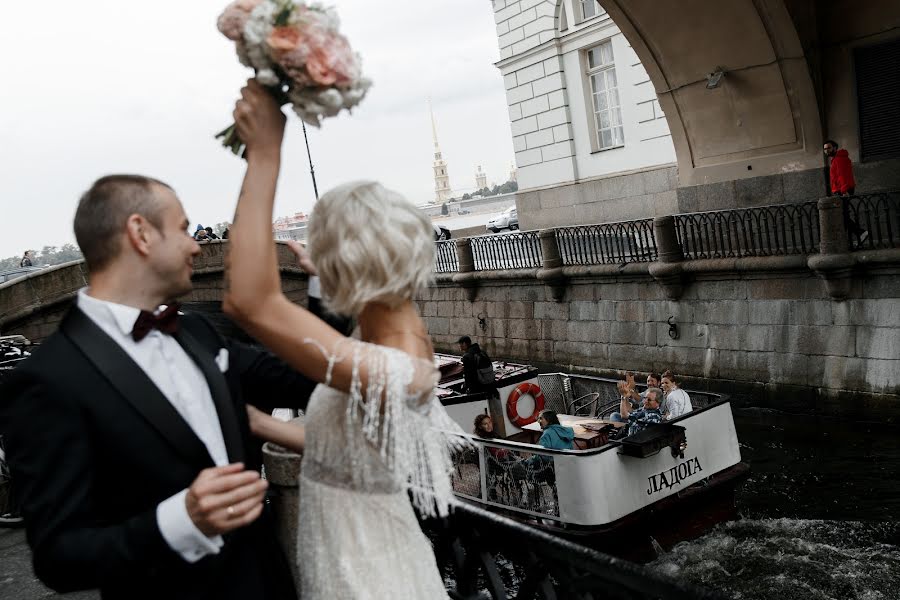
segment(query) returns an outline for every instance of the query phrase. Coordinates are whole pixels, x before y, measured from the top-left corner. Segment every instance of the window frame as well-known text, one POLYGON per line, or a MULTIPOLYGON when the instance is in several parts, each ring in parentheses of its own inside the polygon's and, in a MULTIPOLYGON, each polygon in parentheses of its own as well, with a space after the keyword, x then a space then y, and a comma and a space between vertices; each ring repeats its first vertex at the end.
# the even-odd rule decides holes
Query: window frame
POLYGON ((598 17, 606 16, 607 14, 604 8, 600 5, 599 0, 573 0, 578 4, 577 9, 578 22, 579 24, 598 17), (584 7, 586 2, 594 2, 598 11, 594 14, 589 16, 585 15, 584 7))
POLYGON ((612 38, 608 38, 581 51, 582 72, 586 107, 591 123, 591 147, 592 153, 624 147, 626 142, 621 86, 615 60, 612 38), (594 86, 594 78, 598 75, 603 75, 605 88, 603 92, 606 96, 607 104, 606 110, 609 114, 610 126, 605 128, 601 127, 600 111, 596 111, 594 98, 596 94, 594 86), (608 44, 610 61, 592 68, 590 61, 590 53, 604 46, 608 44), (602 130, 609 130, 611 137, 611 145, 606 146, 602 145, 602 130), (610 88, 607 84, 606 73, 613 71, 616 84, 614 88, 610 88), (613 107, 609 101, 610 89, 615 90, 618 101, 613 107), (619 125, 613 125, 613 110, 618 110, 619 125), (618 128, 621 132, 621 137, 617 141, 615 133, 618 128))

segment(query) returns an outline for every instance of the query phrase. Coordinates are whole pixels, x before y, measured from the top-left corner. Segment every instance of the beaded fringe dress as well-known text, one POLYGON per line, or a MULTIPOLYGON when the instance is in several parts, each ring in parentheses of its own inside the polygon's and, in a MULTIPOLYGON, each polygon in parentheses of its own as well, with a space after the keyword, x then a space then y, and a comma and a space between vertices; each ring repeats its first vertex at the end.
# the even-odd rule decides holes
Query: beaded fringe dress
POLYGON ((320 384, 310 399, 306 415, 306 446, 301 467, 298 548, 300 595, 303 600, 341 599, 439 599, 447 597, 430 542, 420 529, 411 501, 422 516, 446 516, 453 500, 450 449, 463 441, 447 433, 460 431, 433 394, 438 374, 434 365, 395 349, 348 339, 331 353, 324 352, 329 359, 327 381, 336 362, 352 361, 352 385, 348 394, 320 384), (367 368, 368 380, 364 391, 359 368, 367 368))

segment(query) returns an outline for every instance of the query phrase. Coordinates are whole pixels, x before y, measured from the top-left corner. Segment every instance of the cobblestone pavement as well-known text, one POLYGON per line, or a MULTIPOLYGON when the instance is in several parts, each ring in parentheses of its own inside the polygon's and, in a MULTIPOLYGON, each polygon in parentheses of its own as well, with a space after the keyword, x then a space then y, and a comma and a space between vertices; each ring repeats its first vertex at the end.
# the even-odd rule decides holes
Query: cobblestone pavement
POLYGON ((99 600, 99 592, 80 592, 68 594, 57 594, 43 585, 34 575, 31 564, 31 554, 26 542, 24 529, 0 529, 0 600, 47 600, 54 599, 77 600, 99 600))

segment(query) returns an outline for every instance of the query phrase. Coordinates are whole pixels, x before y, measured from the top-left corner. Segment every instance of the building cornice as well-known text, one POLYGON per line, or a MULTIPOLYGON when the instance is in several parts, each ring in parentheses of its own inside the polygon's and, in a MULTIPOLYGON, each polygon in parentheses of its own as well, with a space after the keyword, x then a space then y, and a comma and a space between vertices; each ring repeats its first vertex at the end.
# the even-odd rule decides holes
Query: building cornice
POLYGON ((564 46, 568 46, 606 27, 614 29, 616 34, 621 32, 611 19, 606 17, 584 27, 572 28, 566 33, 560 36, 559 31, 554 38, 518 54, 502 59, 493 64, 504 74, 518 69, 509 69, 514 65, 519 66, 518 63, 525 62, 519 68, 523 68, 544 60, 557 56, 569 50, 564 46))

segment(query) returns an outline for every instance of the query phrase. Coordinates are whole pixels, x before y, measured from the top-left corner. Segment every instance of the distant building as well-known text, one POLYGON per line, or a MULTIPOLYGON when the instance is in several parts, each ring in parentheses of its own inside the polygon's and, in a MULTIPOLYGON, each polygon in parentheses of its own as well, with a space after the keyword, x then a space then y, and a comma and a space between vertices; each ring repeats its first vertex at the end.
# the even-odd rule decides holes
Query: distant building
POLYGON ((481 190, 487 186, 487 182, 486 175, 483 171, 481 165, 479 165, 476 172, 475 176, 476 186, 476 190, 481 190))
POLYGON ((517 170, 514 163, 510 165, 510 170, 509 174, 508 181, 517 182, 517 170))
POLYGON ((275 239, 285 241, 289 240, 300 241, 305 241, 307 236, 308 215, 302 212, 298 212, 293 215, 278 218, 273 223, 273 232, 275 239))
POLYGON ((435 185, 435 202, 441 204, 451 198, 452 194, 447 163, 443 158, 439 147, 433 110, 429 100, 429 108, 431 116, 433 134, 434 154, 434 160, 433 165, 435 185))

